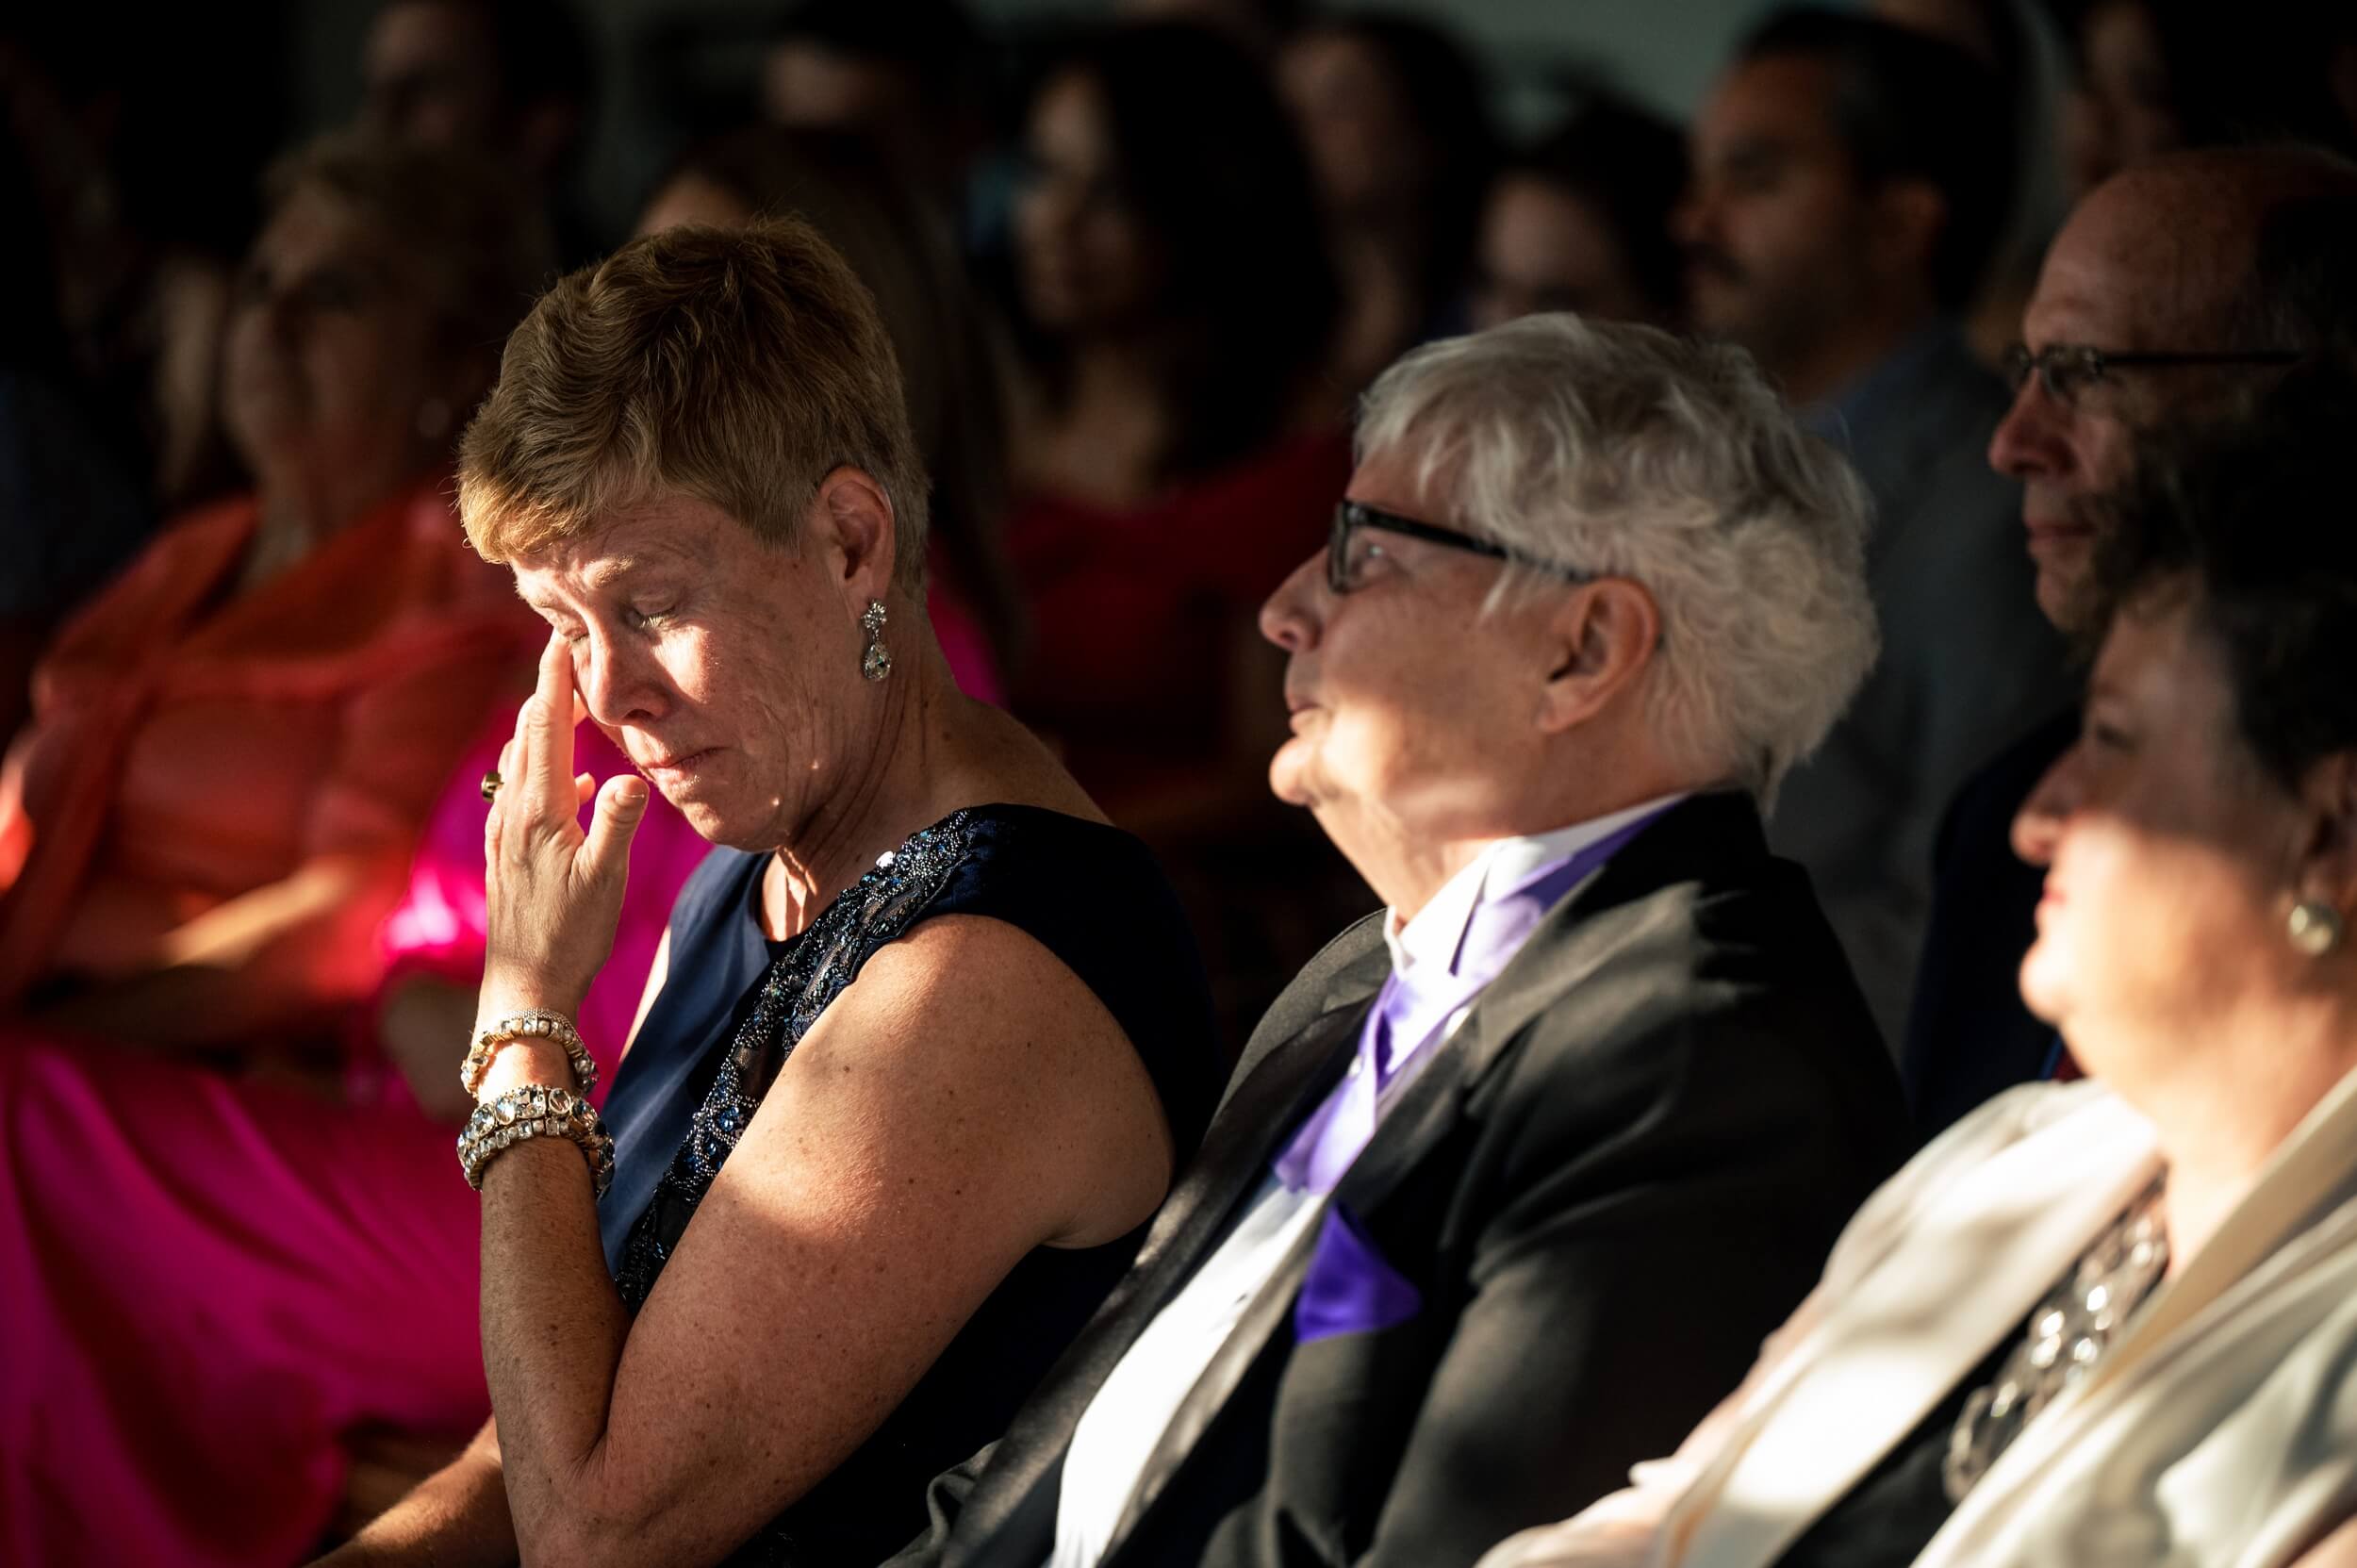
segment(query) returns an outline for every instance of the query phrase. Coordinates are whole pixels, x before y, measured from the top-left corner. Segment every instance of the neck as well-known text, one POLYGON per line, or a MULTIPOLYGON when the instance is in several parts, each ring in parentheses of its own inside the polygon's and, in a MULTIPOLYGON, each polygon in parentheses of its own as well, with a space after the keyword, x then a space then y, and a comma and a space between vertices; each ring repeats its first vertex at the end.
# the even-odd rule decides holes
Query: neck
POLYGON ((1140 334, 1097 338, 1074 345, 1070 360, 1070 390, 1066 404, 1071 410, 1112 409, 1135 418, 1163 421, 1167 412, 1151 340, 1140 334))
POLYGON ((254 553, 256 559, 285 564, 298 558, 398 492, 423 466, 404 460, 341 467, 333 464, 288 462, 257 465, 256 498, 261 527, 254 553))
POLYGON ((896 668, 877 692, 883 713, 824 799, 773 852, 763 886, 763 926, 770 940, 796 937, 884 853, 968 799, 970 783, 961 742, 966 704, 927 624, 921 646, 895 650, 896 668))
POLYGON ((2102 1061, 2163 1063, 2165 1070, 2142 1078, 2122 1072, 2099 1075, 2154 1125, 2168 1174, 2166 1210, 2172 1274, 2180 1271, 2217 1232, 2301 1120, 2357 1065, 2357 1019, 2341 997, 2314 996, 2201 1030, 2208 1042, 2189 1052, 2184 1026, 2156 1028, 2151 1040, 2105 1042, 2091 1052, 2102 1061))
POLYGON ((1805 407, 1829 400, 1899 349, 1914 334, 1937 319, 1927 302, 1885 302, 1840 313, 1825 333, 1764 363, 1792 406, 1805 407))
POLYGON ((1481 825, 1463 831, 1418 832, 1405 822, 1392 823, 1379 854, 1350 853, 1355 866, 1403 923, 1414 917, 1449 882, 1494 844, 1594 821, 1661 797, 1711 787, 1661 771, 1641 774, 1623 773, 1619 789, 1532 804, 1522 809, 1485 816, 1481 825))

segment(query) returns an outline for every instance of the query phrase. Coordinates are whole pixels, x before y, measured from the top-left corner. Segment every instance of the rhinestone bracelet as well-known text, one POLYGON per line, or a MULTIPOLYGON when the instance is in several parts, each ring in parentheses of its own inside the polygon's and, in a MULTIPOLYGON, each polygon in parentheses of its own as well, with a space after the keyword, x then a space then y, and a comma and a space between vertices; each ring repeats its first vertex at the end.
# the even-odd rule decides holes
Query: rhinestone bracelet
POLYGON ((564 1137, 580 1147, 591 1169, 595 1196, 603 1197, 615 1169, 615 1143, 597 1110, 582 1096, 561 1087, 524 1084, 479 1104, 457 1138, 457 1154, 470 1186, 480 1192, 486 1168, 495 1157, 519 1140, 536 1137, 564 1137))
POLYGON ((479 1098, 481 1086, 499 1046, 522 1037, 546 1037, 563 1048, 582 1096, 593 1092, 597 1081, 597 1068, 574 1025, 561 1014, 548 1011, 536 1011, 502 1019, 478 1033, 461 1067, 461 1081, 470 1098, 479 1098))

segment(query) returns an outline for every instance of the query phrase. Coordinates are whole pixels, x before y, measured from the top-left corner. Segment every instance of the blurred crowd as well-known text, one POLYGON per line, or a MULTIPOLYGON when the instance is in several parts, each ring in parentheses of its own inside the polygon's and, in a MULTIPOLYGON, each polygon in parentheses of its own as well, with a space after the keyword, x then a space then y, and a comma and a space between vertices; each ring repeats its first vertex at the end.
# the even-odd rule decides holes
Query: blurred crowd
MULTIPOLYGON (((1557 82, 1550 123, 1508 116, 1496 74, 1436 8, 1323 8, 1303 0, 1136 0, 997 37, 953 0, 794 0, 722 71, 675 20, 633 43, 651 82, 602 81, 586 17, 561 0, 384 0, 368 22, 353 123, 292 142, 272 24, 193 14, 130 54, 69 7, 0 20, 0 206, 14 216, 0 303, 0 1027, 43 1043, 0 1055, 8 1126, 70 1125, 92 1050, 163 1055, 176 1071, 104 1091, 200 1192, 214 1147, 269 1144, 275 1202, 349 1209, 266 1262, 159 1253, 158 1271, 263 1270, 261 1292, 306 1301, 321 1276, 433 1268, 456 1282, 396 1334, 322 1301, 305 1329, 371 1374, 307 1391, 360 1519, 441 1439, 479 1422, 471 1200, 444 1169, 484 945, 484 801, 547 629, 462 541, 451 504, 458 438, 500 374, 502 343, 554 278, 611 252, 580 156, 599 96, 629 86, 654 105, 664 171, 637 202, 636 234, 799 214, 849 260, 884 322, 931 485, 926 604, 959 686, 1027 721, 1112 819, 1158 851, 1203 949, 1228 1052, 1334 930, 1378 900, 1309 819, 1270 796, 1285 653, 1261 634, 1261 604, 1336 526, 1360 395, 1414 347, 1549 311, 1734 342, 1864 483, 1880 660, 1823 746, 1781 783, 1769 842, 1806 868, 1928 1134, 2010 1083, 2075 1069, 2010 986, 2029 929, 2005 825, 2078 723, 2082 500, 2116 486, 2134 440, 2234 373, 2357 338, 2356 8, 2272 0, 1879 0, 1857 10, 1763 10, 1683 125, 1591 74, 1557 82), (2148 351, 2154 413, 2113 427, 2071 412, 2107 366, 2117 381, 2148 351), (2200 150, 2299 145, 2255 172, 2200 150)), ((618 1050, 701 841, 658 801, 635 850, 619 940, 581 1020, 598 1049, 618 1050)), ((11 1193, 60 1232, 107 1223, 35 1192, 49 1157, 21 1137, 11 1193)), ((192 1508, 235 1457, 194 1454, 159 1512, 192 1508)), ((319 1526, 306 1478, 255 1512, 319 1526)), ((581 766, 603 780, 631 763, 588 724, 581 766)), ((238 1399, 182 1366, 173 1400, 238 1399)), ((251 1321, 206 1326, 213 1344, 281 1331, 251 1321)), ((91 1347, 91 1386, 138 1396, 91 1347)))

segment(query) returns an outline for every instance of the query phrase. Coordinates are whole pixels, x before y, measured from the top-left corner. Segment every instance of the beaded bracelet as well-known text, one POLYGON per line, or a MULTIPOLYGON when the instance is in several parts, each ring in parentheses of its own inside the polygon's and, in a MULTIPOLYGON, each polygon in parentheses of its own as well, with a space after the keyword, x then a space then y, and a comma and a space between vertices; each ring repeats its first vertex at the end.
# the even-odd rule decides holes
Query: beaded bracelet
POLYGON ((574 1025, 561 1014, 546 1011, 536 1011, 502 1019, 477 1034, 461 1066, 461 1082, 470 1098, 477 1098, 493 1056, 501 1045, 523 1037, 547 1037, 564 1048, 580 1094, 586 1095, 595 1089, 598 1070, 574 1025))
POLYGON ((457 1138, 457 1155, 470 1185, 480 1192, 486 1169, 493 1158, 519 1140, 544 1136, 564 1137, 581 1148, 592 1173, 595 1196, 603 1197, 615 1170, 615 1143, 597 1110, 583 1097, 561 1087, 524 1084, 479 1104, 457 1138))

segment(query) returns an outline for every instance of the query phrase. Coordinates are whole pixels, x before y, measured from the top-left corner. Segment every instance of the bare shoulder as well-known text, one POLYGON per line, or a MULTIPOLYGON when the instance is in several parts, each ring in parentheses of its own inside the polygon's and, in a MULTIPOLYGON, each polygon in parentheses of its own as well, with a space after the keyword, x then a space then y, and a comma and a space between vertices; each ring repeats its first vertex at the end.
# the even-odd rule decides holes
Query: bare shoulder
POLYGON ((773 1091, 799 1107, 798 1124, 842 1115, 885 1119, 926 1163, 998 1182, 1016 1178, 1035 1191, 1070 1194, 1069 1214, 1049 1224, 1052 1244, 1092 1246, 1126 1233, 1150 1213, 1168 1187, 1173 1161, 1171 1134, 1151 1078, 1124 1032, 1094 992, 1044 945, 1015 926, 987 917, 945 914, 877 949, 804 1038, 773 1091))

